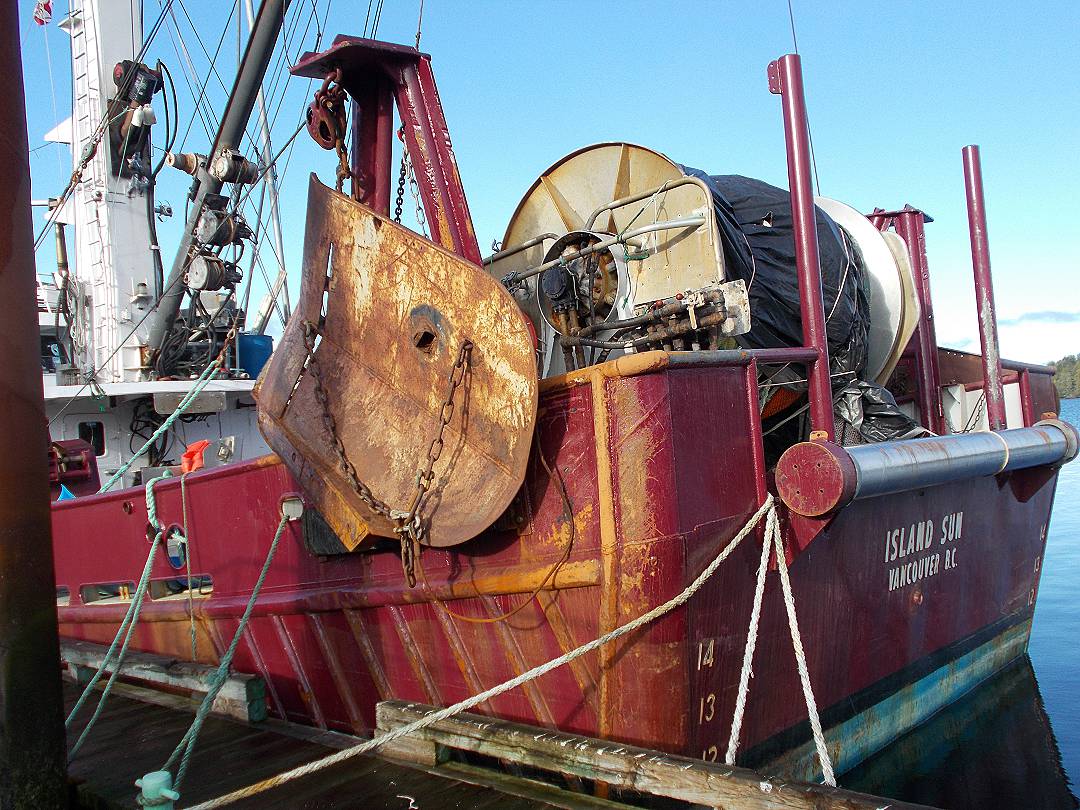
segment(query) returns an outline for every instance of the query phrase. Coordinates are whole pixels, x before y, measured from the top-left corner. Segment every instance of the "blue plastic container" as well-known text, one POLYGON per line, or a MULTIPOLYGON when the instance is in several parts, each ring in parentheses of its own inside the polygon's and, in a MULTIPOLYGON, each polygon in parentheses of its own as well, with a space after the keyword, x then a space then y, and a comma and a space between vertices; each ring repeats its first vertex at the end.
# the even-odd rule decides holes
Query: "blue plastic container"
POLYGON ((240 333, 237 338, 237 343, 240 367, 253 378, 257 377, 268 360, 273 350, 273 340, 271 336, 254 333, 240 333))

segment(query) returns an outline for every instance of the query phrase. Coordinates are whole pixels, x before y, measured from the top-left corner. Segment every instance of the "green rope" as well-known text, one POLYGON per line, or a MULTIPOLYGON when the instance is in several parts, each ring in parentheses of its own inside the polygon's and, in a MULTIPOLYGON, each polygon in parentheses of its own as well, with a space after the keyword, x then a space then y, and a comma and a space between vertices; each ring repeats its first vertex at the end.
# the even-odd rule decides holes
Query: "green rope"
POLYGON ((164 433, 170 428, 177 418, 181 416, 216 374, 223 362, 222 358, 218 358, 205 369, 187 394, 181 401, 175 411, 167 417, 141 448, 125 463, 121 466, 99 490, 99 494, 107 491, 116 483, 138 458, 142 456, 157 440, 164 433))
POLYGON ((189 616, 189 631, 191 647, 191 660, 193 664, 197 661, 197 638, 195 622, 193 611, 193 586, 191 560, 191 548, 188 521, 186 483, 187 473, 183 473, 180 478, 183 526, 183 539, 182 543, 187 580, 187 605, 189 616))
POLYGON ((231 662, 254 608, 256 601, 269 569, 289 518, 283 514, 278 525, 261 571, 257 579, 248 602, 229 646, 223 655, 217 668, 208 680, 209 688, 197 711, 193 722, 164 765, 161 770, 169 770, 176 761, 178 756, 182 756, 173 788, 178 790, 187 771, 197 738, 204 722, 218 694, 229 676, 231 662))
POLYGON ((91 718, 70 751, 69 760, 73 759, 99 717, 115 681, 120 673, 141 609, 150 578, 154 558, 163 536, 163 528, 157 517, 154 485, 172 476, 168 472, 147 482, 145 489, 148 521, 156 530, 140 579, 123 620, 101 664, 82 693, 66 719, 65 726, 70 727, 75 717, 110 664, 120 644, 118 657, 91 718), (122 645, 119 641, 124 636, 122 645))

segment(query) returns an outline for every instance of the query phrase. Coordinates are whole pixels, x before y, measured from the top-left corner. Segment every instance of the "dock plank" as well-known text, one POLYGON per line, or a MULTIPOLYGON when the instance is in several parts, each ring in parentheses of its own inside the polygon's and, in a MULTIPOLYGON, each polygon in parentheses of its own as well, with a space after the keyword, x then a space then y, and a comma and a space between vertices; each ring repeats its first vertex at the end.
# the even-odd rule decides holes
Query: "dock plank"
MULTIPOLYGON (((483 784, 484 778, 454 777, 452 771, 440 774, 375 757, 359 757, 235 805, 236 810, 275 808, 283 810, 322 810, 326 808, 380 808, 406 810, 411 803, 420 808, 496 808, 510 810, 533 810, 537 808, 607 807, 609 803, 544 787, 517 786, 511 793, 483 784)), ((188 727, 194 711, 192 702, 167 695, 150 703, 129 697, 141 691, 129 687, 111 695, 98 723, 68 770, 83 807, 89 810, 137 810, 135 779, 161 767, 188 727)), ((269 721, 255 725, 210 715, 203 727, 183 789, 180 807, 207 800, 334 752, 358 739, 340 734, 315 735, 284 728, 284 724, 269 721)), ((69 743, 75 740, 93 712, 93 699, 82 709, 69 734, 69 743)), ((64 693, 67 710, 73 706, 80 688, 65 680, 64 693)))

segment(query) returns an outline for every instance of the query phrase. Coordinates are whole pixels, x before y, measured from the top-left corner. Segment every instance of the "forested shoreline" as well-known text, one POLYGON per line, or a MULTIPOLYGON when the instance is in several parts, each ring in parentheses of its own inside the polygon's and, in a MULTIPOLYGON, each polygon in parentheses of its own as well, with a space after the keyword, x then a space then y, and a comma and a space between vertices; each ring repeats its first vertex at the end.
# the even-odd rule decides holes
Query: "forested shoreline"
POLYGON ((1068 355, 1060 360, 1048 364, 1056 369, 1054 380, 1059 396, 1063 399, 1080 397, 1080 360, 1077 355, 1068 355))

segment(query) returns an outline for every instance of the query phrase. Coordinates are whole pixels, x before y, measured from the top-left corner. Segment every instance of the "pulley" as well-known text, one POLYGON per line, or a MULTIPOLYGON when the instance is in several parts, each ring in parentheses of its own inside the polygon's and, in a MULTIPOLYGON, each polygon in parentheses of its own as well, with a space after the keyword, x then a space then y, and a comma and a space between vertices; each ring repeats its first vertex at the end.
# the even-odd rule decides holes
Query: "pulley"
POLYGON ((183 278, 185 285, 193 290, 209 291, 218 290, 224 287, 234 285, 242 280, 242 273, 236 265, 225 261, 215 254, 207 252, 199 252, 192 257, 183 278))
POLYGON ((249 226, 241 219, 235 215, 224 211, 207 208, 201 214, 194 231, 195 237, 200 244, 218 247, 235 244, 239 244, 242 240, 252 238, 253 234, 249 226))
POLYGON ((345 90, 340 86, 340 71, 335 71, 326 76, 322 86, 316 93, 306 112, 306 123, 309 134, 318 145, 328 151, 336 149, 346 132, 345 90))
POLYGON ((256 164, 248 160, 236 150, 228 148, 222 148, 214 158, 208 169, 210 175, 222 182, 247 184, 251 184, 257 181, 259 177, 259 170, 256 164))

